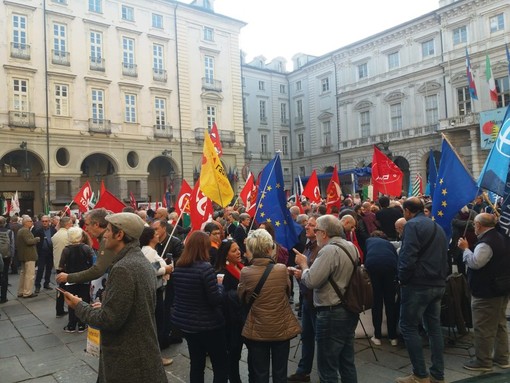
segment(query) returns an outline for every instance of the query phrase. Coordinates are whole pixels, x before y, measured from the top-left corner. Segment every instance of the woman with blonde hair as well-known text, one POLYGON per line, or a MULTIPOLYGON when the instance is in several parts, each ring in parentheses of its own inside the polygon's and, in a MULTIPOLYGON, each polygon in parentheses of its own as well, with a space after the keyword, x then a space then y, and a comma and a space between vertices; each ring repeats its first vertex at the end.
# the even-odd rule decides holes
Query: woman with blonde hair
POLYGON ((252 265, 242 268, 238 292, 241 302, 248 305, 246 321, 242 331, 248 350, 248 359, 249 381, 255 383, 269 382, 271 360, 273 382, 287 382, 287 368, 290 345, 290 340, 301 332, 300 326, 289 304, 290 282, 286 266, 280 263, 275 264, 275 254, 276 247, 270 234, 265 229, 257 229, 249 235, 246 241, 247 255, 252 265), (267 277, 257 294, 253 294, 265 274, 267 277))

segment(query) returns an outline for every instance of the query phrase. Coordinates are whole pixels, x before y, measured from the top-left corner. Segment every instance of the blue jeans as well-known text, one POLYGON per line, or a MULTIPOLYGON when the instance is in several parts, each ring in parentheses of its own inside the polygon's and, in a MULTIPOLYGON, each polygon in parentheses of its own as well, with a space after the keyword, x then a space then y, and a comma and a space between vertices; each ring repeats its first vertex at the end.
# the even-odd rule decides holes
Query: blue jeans
POLYGON ((357 383, 357 376, 354 358, 354 346, 355 330, 359 319, 359 315, 346 310, 343 306, 339 305, 327 310, 317 312, 316 325, 317 355, 318 370, 321 383, 338 383, 338 373, 340 373, 342 383, 357 383))
POLYGON ((245 339, 248 350, 249 383, 268 383, 270 375, 270 364, 272 368, 272 379, 273 383, 287 383, 287 368, 290 349, 290 340, 280 341, 257 341, 245 339))
POLYGON ((413 373, 420 378, 424 378, 429 375, 427 370, 423 352, 422 340, 418 328, 421 322, 428 334, 431 353, 431 362, 430 373, 436 380, 444 380, 444 361, 443 356, 444 342, 440 322, 441 302, 445 289, 444 287, 429 287, 401 286, 401 301, 400 324, 401 333, 404 339, 413 368, 413 373))
POLYGON ((315 349, 315 340, 316 318, 316 311, 312 303, 310 303, 305 299, 303 299, 302 304, 302 319, 301 317, 302 327, 301 339, 302 347, 302 355, 297 368, 296 374, 303 375, 307 375, 311 373, 313 364, 315 349))

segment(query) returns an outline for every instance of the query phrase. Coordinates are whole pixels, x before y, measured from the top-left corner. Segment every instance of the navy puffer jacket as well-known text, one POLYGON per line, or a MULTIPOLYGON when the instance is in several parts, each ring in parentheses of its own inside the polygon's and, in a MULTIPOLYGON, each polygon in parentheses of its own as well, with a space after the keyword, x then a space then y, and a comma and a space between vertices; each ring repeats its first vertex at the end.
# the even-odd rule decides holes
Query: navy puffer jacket
POLYGON ((199 332, 211 330, 219 328, 225 325, 225 322, 221 307, 222 301, 223 287, 217 284, 217 277, 210 263, 208 262, 197 262, 187 267, 176 267, 171 276, 174 284, 175 294, 174 307, 172 311, 172 321, 175 326, 185 332, 199 332))

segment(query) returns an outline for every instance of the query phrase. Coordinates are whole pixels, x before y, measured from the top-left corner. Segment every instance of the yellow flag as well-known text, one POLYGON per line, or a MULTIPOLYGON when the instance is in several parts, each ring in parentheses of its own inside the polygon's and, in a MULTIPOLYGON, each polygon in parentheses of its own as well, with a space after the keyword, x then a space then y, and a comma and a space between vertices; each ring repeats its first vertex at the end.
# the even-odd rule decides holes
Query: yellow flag
POLYGON ((226 174, 225 170, 221 162, 214 146, 208 132, 205 130, 204 144, 201 171, 200 174, 200 188, 204 195, 219 205, 223 207, 227 206, 232 200, 234 196, 234 193, 226 174))

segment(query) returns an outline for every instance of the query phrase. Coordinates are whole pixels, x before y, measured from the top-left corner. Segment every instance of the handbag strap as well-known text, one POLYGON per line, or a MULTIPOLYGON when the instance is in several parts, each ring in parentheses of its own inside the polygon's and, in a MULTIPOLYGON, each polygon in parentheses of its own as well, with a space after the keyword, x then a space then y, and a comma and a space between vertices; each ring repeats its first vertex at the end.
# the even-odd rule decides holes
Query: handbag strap
POLYGON ((251 295, 247 306, 247 311, 246 311, 248 314, 255 300, 258 296, 265 282, 274 266, 274 263, 270 262, 267 266, 264 272, 254 290, 251 295))
MULTIPOLYGON (((328 278, 328 280, 337 294, 343 303, 345 301, 344 296, 341 292, 340 288, 338 286, 334 280, 332 279, 331 274, 328 278)), ((354 272, 355 274, 356 268, 356 264, 354 260, 347 249, 343 246, 340 244, 336 243, 332 243, 332 245, 334 245, 338 247, 344 251, 347 255, 351 261, 353 265, 353 271, 351 275, 351 279, 354 272)), ((357 253, 357 249, 355 248, 355 249, 357 253)))

